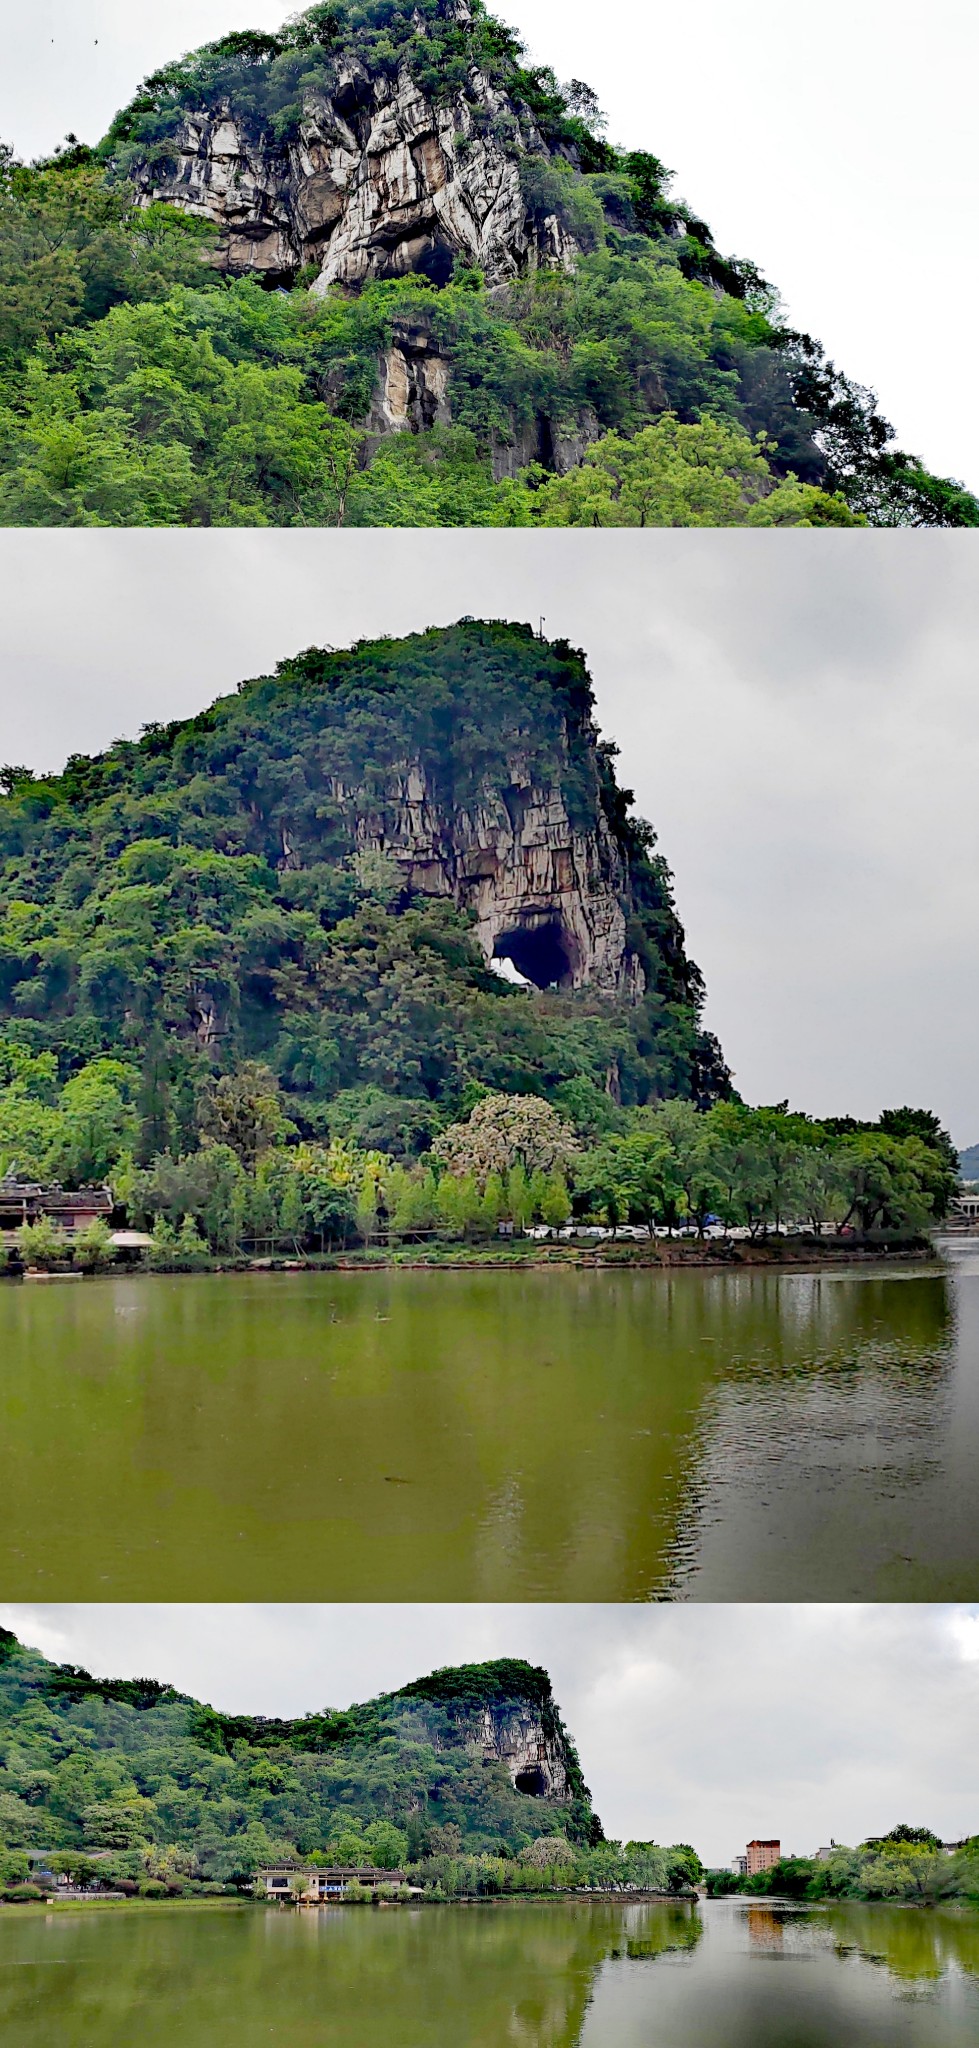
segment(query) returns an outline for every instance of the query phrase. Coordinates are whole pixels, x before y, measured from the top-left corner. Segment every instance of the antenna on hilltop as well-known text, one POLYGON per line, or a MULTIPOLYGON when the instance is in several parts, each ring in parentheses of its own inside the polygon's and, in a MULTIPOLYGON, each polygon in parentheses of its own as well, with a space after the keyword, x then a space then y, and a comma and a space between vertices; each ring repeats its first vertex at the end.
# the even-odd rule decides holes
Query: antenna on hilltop
POLYGON ((544 636, 545 618, 541 615, 539 623, 539 637, 543 642, 544 636))

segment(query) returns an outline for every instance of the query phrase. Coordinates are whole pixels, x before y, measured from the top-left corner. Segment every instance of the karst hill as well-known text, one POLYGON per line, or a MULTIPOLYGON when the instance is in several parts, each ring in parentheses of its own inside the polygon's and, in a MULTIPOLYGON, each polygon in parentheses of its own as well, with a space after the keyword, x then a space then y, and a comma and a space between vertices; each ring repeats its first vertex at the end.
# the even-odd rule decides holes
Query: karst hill
POLYGON ((73 142, 45 166, 0 165, 0 258, 9 309, 0 327, 8 416, 0 450, 0 520, 21 524, 703 525, 976 524, 979 506, 968 491, 899 451, 871 393, 842 376, 813 338, 787 329, 775 293, 750 262, 721 254, 704 219, 671 192, 671 175, 649 148, 612 144, 592 90, 529 60, 517 36, 476 0, 329 0, 299 13, 275 33, 240 30, 172 62, 146 80, 95 151, 73 142))
POLYGON ((35 1054, 54 1053, 63 1075, 101 1053, 166 1072, 174 1113, 207 1073, 261 1060, 279 1076, 296 1127, 313 1135, 367 1121, 377 1141, 410 1150, 485 1088, 546 1095, 574 1116, 595 1097, 633 1103, 679 1093, 707 1106, 729 1087, 718 1046, 701 1028, 702 980, 686 953, 668 869, 615 777, 612 747, 598 739, 585 657, 520 625, 468 620, 399 640, 366 642, 344 651, 309 650, 191 719, 157 726, 93 759, 77 757, 54 779, 12 769, 0 808, 0 1033, 35 1054))
POLYGON ((3 1751, 1 1855, 35 1850, 112 1852, 117 1874, 132 1864, 139 1877, 162 1857, 171 1878, 248 1885, 258 1865, 277 1856, 326 1854, 347 1862, 447 1854, 518 1856, 521 1846, 540 1836, 586 1846, 603 1839, 573 1743, 557 1709, 547 1672, 513 1658, 449 1668, 365 1702, 289 1720, 222 1713, 155 1679, 102 1680, 75 1666, 55 1664, 0 1629, 0 1737, 3 1751))

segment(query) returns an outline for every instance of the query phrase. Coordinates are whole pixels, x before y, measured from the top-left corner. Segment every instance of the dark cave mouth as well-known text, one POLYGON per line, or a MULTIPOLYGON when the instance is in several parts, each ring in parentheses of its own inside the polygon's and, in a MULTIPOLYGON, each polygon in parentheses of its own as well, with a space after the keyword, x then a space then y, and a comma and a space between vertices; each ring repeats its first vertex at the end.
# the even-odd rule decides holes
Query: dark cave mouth
POLYGON ((539 1798, 547 1797, 548 1783, 544 1772, 540 1766, 531 1766, 517 1772, 514 1782, 516 1790, 524 1795, 539 1798))
POLYGON ((556 920, 522 928, 500 935, 495 941, 493 958, 509 960, 518 973, 539 989, 569 987, 574 979, 570 950, 560 922, 556 920))

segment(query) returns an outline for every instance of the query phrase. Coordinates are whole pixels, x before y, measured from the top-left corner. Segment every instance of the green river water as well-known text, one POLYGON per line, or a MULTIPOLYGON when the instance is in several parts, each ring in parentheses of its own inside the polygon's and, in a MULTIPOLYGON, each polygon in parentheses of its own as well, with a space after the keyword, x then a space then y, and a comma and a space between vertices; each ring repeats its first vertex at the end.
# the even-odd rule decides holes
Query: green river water
POLYGON ((0 1284, 0 1580, 6 1600, 308 1600, 967 1599, 979 1589, 979 1251, 944 1266, 808 1272, 604 1270, 332 1273, 105 1279, 73 1285, 0 1284))
POLYGON ((967 2048, 979 2038, 979 1914, 856 1906, 803 1910, 737 1901, 682 1904, 545 1901, 439 1908, 269 1910, 259 1906, 112 1908, 97 1910, 0 1909, 0 2039, 44 2048, 264 2048, 279 2041, 291 2048, 636 2048, 967 2048))

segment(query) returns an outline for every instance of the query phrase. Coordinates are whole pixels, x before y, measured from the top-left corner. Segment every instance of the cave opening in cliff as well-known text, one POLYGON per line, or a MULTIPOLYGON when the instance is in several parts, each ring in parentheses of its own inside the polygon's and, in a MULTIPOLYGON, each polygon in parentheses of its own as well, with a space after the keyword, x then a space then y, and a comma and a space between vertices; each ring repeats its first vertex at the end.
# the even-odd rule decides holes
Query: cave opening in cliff
POLYGON ((547 1797, 548 1785, 544 1771, 538 1766, 532 1766, 517 1772, 515 1779, 515 1790, 526 1795, 541 1798, 547 1797))
POLYGON ((494 960, 509 960, 519 975, 539 989, 571 986, 573 972, 569 949, 560 922, 554 921, 501 934, 494 943, 494 960))
POLYGON ((451 282, 455 267, 455 253, 448 243, 436 236, 427 247, 423 248, 415 260, 413 266, 415 272, 424 276, 437 288, 443 288, 451 282))

